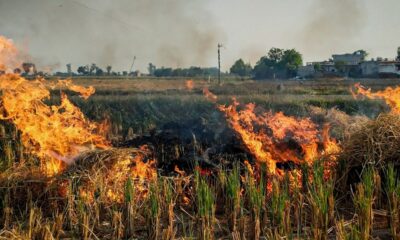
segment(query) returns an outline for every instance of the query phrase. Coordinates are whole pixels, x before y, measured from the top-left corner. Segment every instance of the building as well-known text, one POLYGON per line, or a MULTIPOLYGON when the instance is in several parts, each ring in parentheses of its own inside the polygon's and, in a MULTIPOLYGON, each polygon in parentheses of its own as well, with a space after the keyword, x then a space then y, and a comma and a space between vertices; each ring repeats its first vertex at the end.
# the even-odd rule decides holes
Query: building
POLYGON ((314 65, 312 63, 308 63, 304 66, 300 66, 298 69, 297 74, 299 77, 311 77, 315 75, 316 71, 314 65))
POLYGON ((361 50, 355 52, 350 54, 349 53, 343 54, 336 54, 332 55, 332 61, 335 63, 342 62, 346 64, 347 65, 357 65, 364 61, 366 56, 367 55, 365 51, 361 50))
POLYGON ((377 61, 372 60, 370 61, 365 61, 360 63, 360 67, 362 75, 366 77, 378 77, 379 69, 379 65, 377 61))
POLYGON ((367 54, 362 49, 351 54, 334 54, 329 61, 315 62, 308 63, 298 69, 298 77, 309 77, 330 76, 338 76, 361 77, 400 77, 400 46, 397 53, 397 58, 394 60, 379 58, 366 61, 365 58, 367 54))
POLYGON ((387 77, 394 76, 400 76, 400 61, 392 60, 394 61, 386 61, 378 62, 378 75, 381 76, 385 77, 386 75, 387 77))

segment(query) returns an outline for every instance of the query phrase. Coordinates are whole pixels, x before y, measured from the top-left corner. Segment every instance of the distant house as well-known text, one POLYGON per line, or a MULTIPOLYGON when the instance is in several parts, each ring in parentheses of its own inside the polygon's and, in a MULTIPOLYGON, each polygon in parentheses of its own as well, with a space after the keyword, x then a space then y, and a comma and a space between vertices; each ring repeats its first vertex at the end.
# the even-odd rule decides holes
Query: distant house
POLYGON ((381 76, 400 76, 400 61, 381 61, 383 62, 378 62, 378 74, 381 76))
POLYGON ((300 66, 298 69, 297 74, 299 77, 311 77, 315 75, 316 71, 314 65, 312 63, 308 63, 304 66, 300 66))
POLYGON ((396 60, 390 60, 381 58, 365 61, 366 54, 365 51, 360 50, 350 54, 334 54, 329 61, 315 62, 308 63, 304 66, 300 67, 298 71, 298 76, 303 77, 318 77, 318 75, 329 76, 339 76, 362 77, 400 77, 400 49, 399 47, 396 60), (314 68, 318 65, 318 69, 314 68))
POLYGON ((361 72, 363 76, 368 77, 378 77, 379 69, 379 65, 377 61, 371 60, 373 61, 365 61, 360 63, 361 72))
POLYGON ((332 60, 334 63, 341 62, 345 63, 347 65, 357 65, 361 63, 365 59, 366 55, 366 53, 362 51, 356 51, 356 52, 349 54, 350 53, 344 54, 336 54, 332 55, 332 60))

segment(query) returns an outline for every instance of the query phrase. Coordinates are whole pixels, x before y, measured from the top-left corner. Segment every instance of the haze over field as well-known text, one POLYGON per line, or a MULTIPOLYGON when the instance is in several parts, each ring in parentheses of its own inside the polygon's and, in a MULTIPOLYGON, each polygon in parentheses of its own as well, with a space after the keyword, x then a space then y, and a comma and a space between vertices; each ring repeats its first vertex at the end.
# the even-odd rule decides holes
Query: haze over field
POLYGON ((133 57, 137 56, 136 67, 145 72, 148 63, 152 62, 157 66, 185 67, 194 65, 199 66, 216 66, 216 46, 218 42, 224 43, 223 56, 223 68, 227 69, 236 59, 241 58, 254 64, 270 47, 295 48, 302 53, 306 61, 328 59, 332 53, 351 52, 358 49, 365 49, 370 53, 370 57, 382 56, 391 58, 395 56, 397 47, 400 46, 400 33, 397 29, 400 22, 398 11, 400 4, 398 0, 375 1, 371 0, 289 0, 285 1, 269 0, 254 0, 250 1, 236 0, 170 0, 166 1, 148 0, 124 0, 118 1, 100 0, 16 0, 12 1, 0 0, 0 33, 10 38, 34 57, 33 61, 39 65, 65 71, 65 63, 72 63, 74 72, 78 65, 97 63, 101 68, 111 64, 115 71, 129 70, 133 57))

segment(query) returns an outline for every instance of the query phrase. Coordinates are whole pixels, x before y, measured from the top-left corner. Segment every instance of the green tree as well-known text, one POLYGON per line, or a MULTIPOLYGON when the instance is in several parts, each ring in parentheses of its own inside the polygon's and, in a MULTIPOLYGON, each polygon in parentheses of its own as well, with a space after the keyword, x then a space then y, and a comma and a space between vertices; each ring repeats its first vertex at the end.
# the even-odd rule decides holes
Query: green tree
POLYGON ((354 54, 358 54, 362 56, 362 60, 364 61, 369 54, 368 52, 362 49, 360 50, 358 50, 353 53, 354 54))
POLYGON ((345 73, 346 69, 346 63, 343 61, 338 61, 334 63, 334 65, 336 69, 339 73, 345 73))
POLYGON ((313 66, 315 71, 317 72, 321 72, 322 71, 322 67, 320 63, 315 63, 313 66))
POLYGON ((234 63, 230 69, 230 73, 233 74, 235 74, 241 76, 241 77, 248 76, 251 74, 252 68, 250 64, 245 64, 243 60, 241 58, 234 63))
POLYGON ((271 78, 275 77, 282 78, 294 77, 296 74, 299 67, 303 63, 302 59, 302 55, 294 49, 290 49, 286 50, 277 48, 271 48, 266 56, 261 57, 254 68, 254 72, 255 78, 271 78))
POLYGON ((113 66, 109 65, 106 67, 107 75, 110 75, 111 73, 112 67, 113 66))
POLYGON ((296 76, 297 72, 297 70, 303 63, 301 54, 294 49, 290 49, 284 51, 281 62, 286 70, 287 74, 288 77, 292 77, 296 76))

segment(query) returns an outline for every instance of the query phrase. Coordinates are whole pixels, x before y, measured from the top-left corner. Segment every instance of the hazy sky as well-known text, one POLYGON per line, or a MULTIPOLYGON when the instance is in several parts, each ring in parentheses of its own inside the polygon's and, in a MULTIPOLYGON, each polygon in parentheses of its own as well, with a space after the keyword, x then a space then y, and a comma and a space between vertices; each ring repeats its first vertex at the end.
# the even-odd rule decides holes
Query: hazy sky
POLYGON ((193 65, 216 66, 216 46, 219 41, 226 46, 222 50, 222 61, 225 71, 236 59, 241 58, 253 64, 272 47, 289 48, 296 48, 302 53, 305 61, 328 59, 332 53, 352 52, 359 49, 366 49, 372 58, 378 56, 394 58, 400 42, 400 0, 227 0, 0 0, 0 34, 12 39, 23 49, 29 52, 33 60, 42 66, 65 71, 65 63, 72 63, 74 71, 80 65, 94 62, 103 68, 110 63, 116 71, 129 70, 133 57, 137 56, 136 67, 146 72, 147 63, 151 62, 158 66, 185 67, 193 65))

